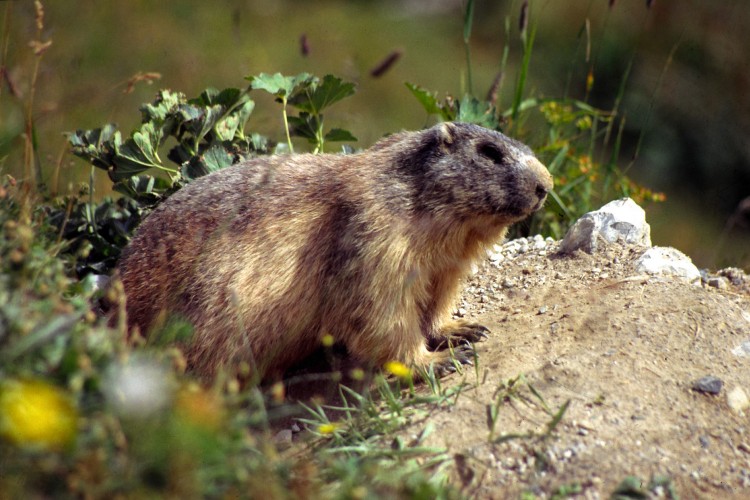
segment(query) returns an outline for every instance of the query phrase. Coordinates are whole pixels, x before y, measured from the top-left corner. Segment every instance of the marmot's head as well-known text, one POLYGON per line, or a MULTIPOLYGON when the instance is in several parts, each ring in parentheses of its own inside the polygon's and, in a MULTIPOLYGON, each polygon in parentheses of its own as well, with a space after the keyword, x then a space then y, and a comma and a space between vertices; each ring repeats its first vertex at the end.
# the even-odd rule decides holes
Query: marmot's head
POLYGON ((452 214, 461 217, 469 217, 485 215, 495 216, 503 223, 510 223, 523 219, 541 207, 553 185, 552 178, 547 169, 538 161, 529 147, 500 133, 473 124, 445 122, 421 132, 414 139, 418 144, 399 161, 401 171, 408 174, 416 195, 416 208, 452 214))

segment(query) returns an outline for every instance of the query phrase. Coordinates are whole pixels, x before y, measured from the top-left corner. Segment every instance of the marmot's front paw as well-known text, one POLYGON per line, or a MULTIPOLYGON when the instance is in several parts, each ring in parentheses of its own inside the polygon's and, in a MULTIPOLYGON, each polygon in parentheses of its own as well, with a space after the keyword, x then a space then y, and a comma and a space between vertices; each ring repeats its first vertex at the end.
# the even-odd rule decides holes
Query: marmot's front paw
POLYGON ((462 320, 458 320, 450 323, 442 328, 438 337, 430 339, 429 346, 432 350, 441 350, 446 349, 450 346, 457 346, 466 344, 470 342, 481 342, 489 337, 489 329, 480 324, 472 323, 462 320))
POLYGON ((434 372, 437 377, 442 377, 446 375, 457 371, 457 364, 462 365, 468 365, 473 366, 476 354, 473 348, 470 344, 460 344, 450 350, 446 350, 433 354, 437 355, 431 365, 434 372))

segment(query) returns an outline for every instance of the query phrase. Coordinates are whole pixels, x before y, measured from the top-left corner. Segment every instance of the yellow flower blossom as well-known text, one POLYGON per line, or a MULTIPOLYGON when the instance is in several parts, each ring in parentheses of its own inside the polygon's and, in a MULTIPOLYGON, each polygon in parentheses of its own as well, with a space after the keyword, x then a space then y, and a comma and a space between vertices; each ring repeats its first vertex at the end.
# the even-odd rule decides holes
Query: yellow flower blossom
POLYGON ((175 404, 177 414, 187 422, 193 425, 204 428, 214 430, 218 430, 224 421, 224 409, 221 400, 215 393, 202 389, 196 384, 192 384, 182 388, 177 394, 175 404))
POLYGON ((329 423, 331 422, 319 425, 317 430, 320 434, 327 435, 333 434, 337 430, 340 428, 341 424, 337 423, 329 423))
POLYGON ((70 397, 63 391, 45 382, 36 380, 9 380, 0 383, 0 435, 18 446, 31 447, 39 447, 47 449, 61 449, 71 444, 75 438, 77 426, 77 411, 70 397))
POLYGON ((384 368, 386 371, 397 377, 402 379, 406 379, 411 378, 412 374, 411 369, 403 363, 396 361, 390 361, 384 364, 384 368))
POLYGON ((364 380, 365 376, 365 371, 361 368, 353 368, 349 373, 350 378, 354 379, 352 380, 360 381, 364 380))

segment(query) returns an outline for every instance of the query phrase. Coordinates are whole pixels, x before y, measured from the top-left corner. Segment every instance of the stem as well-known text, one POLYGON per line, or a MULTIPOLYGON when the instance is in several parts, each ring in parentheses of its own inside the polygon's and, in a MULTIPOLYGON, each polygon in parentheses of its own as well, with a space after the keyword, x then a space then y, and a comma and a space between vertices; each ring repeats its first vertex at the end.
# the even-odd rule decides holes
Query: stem
POLYGON ((518 116, 519 108, 523 97, 523 93, 528 72, 532 51, 536 30, 536 25, 533 24, 527 36, 523 35, 524 45, 524 52, 515 95, 511 114, 514 126, 516 125, 518 116))
POLYGON ((315 118, 317 127, 316 128, 316 143, 317 141, 316 147, 313 153, 323 153, 325 140, 325 136, 323 132, 323 124, 320 115, 316 115, 315 118))
POLYGON ((467 87, 469 95, 473 95, 473 81, 471 65, 471 59, 470 48, 469 44, 465 41, 465 50, 467 69, 467 87))
MULTIPOLYGON (((33 106, 35 96, 36 86, 42 55, 40 53, 36 58, 31 80, 29 98, 27 104, 27 113, 25 131, 25 135, 24 164, 26 168, 26 174, 28 175, 33 171, 34 180, 37 187, 41 186, 42 182, 42 178, 41 165, 36 161, 35 154, 34 133, 33 106)), ((41 39, 41 30, 38 34, 38 38, 41 39)))
POLYGON ((282 99, 282 103, 283 109, 282 108, 283 119, 287 140, 288 145, 290 153, 294 153, 294 149, 291 140, 290 131, 288 122, 287 111, 287 97, 283 95, 282 99))
MULTIPOLYGON (((2 48, 1 53, 2 59, 0 59, 0 72, 1 70, 0 78, 5 79, 6 65, 10 33, 10 19, 12 11, 13 2, 7 2, 3 24, 2 48)), ((0 85, 0 97, 2 97, 2 92, 4 85, 0 85)), ((10 90, 11 96, 13 96, 13 89, 10 90)))
POLYGON ((96 226, 95 213, 95 208, 93 196, 94 196, 94 186, 95 166, 91 165, 89 184, 89 194, 88 207, 86 211, 88 224, 90 233, 96 238, 98 234, 96 226))

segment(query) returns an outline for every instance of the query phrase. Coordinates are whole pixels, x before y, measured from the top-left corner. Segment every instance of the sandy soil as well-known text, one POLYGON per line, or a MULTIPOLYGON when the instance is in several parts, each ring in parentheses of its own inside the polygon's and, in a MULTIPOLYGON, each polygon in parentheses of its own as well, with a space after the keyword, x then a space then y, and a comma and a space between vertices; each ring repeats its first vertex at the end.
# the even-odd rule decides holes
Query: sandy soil
MULTIPOLYGON (((719 279, 721 287, 691 284, 676 278, 637 274, 633 262, 644 249, 613 245, 594 255, 580 253, 568 256, 555 255, 555 244, 533 250, 533 241, 528 252, 497 262, 485 261, 468 283, 459 314, 487 325, 493 333, 489 339, 477 345, 479 365, 444 379, 444 384, 467 384, 455 407, 434 412, 429 419, 435 429, 424 444, 445 447, 453 457, 451 477, 467 496, 482 498, 517 498, 525 490, 546 498, 571 486, 579 491, 577 498, 608 498, 626 477, 634 476, 643 493, 669 498, 671 486, 683 498, 750 498, 750 409, 742 410, 741 392, 750 393, 750 346, 745 352, 741 344, 750 345, 750 278, 740 272, 728 273, 732 279, 719 279), (694 382, 704 376, 716 376, 724 383, 718 395, 695 391, 694 382), (547 431, 555 413, 569 401, 566 411, 552 432, 547 431), (729 403, 738 394, 740 401, 729 403)), ((414 435, 424 428, 424 422, 404 433, 414 435)))

